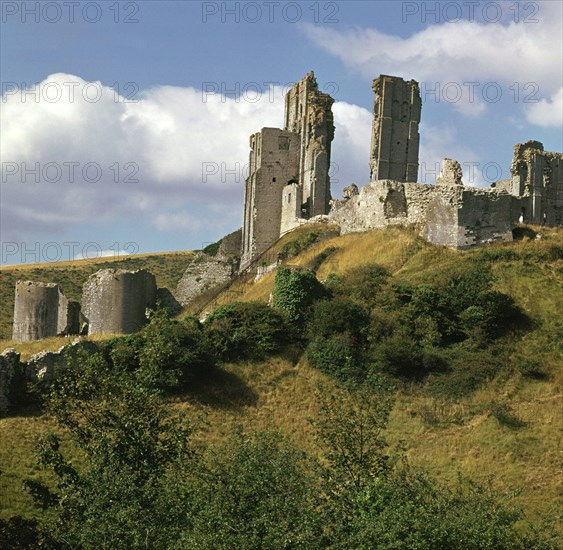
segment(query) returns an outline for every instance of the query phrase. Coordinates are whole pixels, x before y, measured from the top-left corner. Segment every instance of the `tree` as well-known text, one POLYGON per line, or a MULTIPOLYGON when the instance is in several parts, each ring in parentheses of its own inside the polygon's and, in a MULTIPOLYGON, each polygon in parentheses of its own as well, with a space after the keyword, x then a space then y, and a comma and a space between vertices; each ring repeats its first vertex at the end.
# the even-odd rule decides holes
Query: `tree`
POLYGON ((192 454, 188 442, 195 426, 180 414, 173 415, 163 404, 154 377, 147 375, 148 366, 142 365, 134 371, 110 367, 100 354, 80 357, 80 362, 63 374, 50 391, 46 405, 61 427, 69 431, 72 440, 81 450, 84 458, 82 467, 75 466, 65 458, 58 436, 52 433, 45 435, 38 446, 41 464, 52 469, 57 479, 56 498, 59 515, 54 530, 55 537, 66 546, 85 548, 107 549, 163 548, 176 538, 181 525, 182 514, 176 503, 180 502, 178 476, 192 454))

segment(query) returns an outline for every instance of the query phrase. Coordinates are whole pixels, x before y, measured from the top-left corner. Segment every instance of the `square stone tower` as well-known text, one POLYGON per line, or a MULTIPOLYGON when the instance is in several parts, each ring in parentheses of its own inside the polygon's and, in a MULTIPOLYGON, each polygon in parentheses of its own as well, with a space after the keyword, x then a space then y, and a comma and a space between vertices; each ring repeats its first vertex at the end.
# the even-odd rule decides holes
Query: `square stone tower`
POLYGON ((399 77, 385 75, 381 75, 373 81, 372 88, 375 94, 374 102, 370 159, 371 181, 387 179, 403 182, 416 182, 418 170, 419 138, 419 125, 421 113, 421 98, 418 84, 415 80, 406 81, 399 77))
POLYGON ((519 202, 515 203, 514 222, 521 221, 538 225, 558 226, 563 224, 563 154, 544 151, 544 145, 540 142, 531 140, 524 143, 515 145, 511 170, 512 178, 508 185, 508 191, 513 195, 520 198, 519 202))
POLYGON ((334 120, 332 110, 334 99, 329 95, 319 91, 314 73, 311 71, 288 91, 285 98, 284 130, 300 134, 300 158, 298 182, 302 187, 303 212, 307 218, 328 213, 330 198, 330 181, 329 174, 331 151, 331 143, 334 138, 334 120))
POLYGON ((309 73, 291 88, 285 96, 284 129, 265 128, 250 137, 249 175, 246 181, 244 211, 241 268, 244 269, 279 239, 282 234, 296 227, 305 220, 314 216, 328 214, 330 206, 330 180, 329 175, 331 144, 334 137, 334 123, 332 111, 333 99, 327 94, 320 92, 313 71, 309 73))
POLYGON ((299 173, 299 135, 276 128, 264 128, 259 132, 252 135, 250 141, 249 175, 246 180, 242 245, 241 268, 249 265, 253 259, 269 248, 280 236, 280 232, 283 188, 290 182, 296 181, 299 173))

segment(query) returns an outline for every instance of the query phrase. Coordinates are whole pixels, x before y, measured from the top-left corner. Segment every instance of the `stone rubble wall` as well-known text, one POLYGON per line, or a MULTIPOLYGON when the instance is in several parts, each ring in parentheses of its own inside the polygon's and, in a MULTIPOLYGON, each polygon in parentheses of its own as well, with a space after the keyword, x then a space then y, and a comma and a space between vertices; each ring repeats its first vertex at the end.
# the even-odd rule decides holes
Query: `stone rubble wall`
POLYGON ((204 292, 214 289, 229 282, 233 274, 233 265, 220 258, 214 257, 203 253, 199 253, 185 272, 178 284, 173 296, 183 306, 188 304, 204 292))

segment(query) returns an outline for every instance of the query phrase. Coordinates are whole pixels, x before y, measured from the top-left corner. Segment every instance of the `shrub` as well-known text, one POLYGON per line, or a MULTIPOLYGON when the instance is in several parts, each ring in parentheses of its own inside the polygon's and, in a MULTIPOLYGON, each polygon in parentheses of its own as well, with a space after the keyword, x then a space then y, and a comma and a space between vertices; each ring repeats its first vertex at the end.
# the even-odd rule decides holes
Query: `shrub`
POLYGON ((309 323, 308 331, 311 338, 318 336, 325 338, 338 334, 349 334, 352 339, 359 345, 363 344, 365 340, 365 335, 370 321, 369 314, 364 307, 352 301, 341 298, 337 298, 332 300, 321 300, 314 305, 309 323))
POLYGON ((204 329, 219 357, 226 361, 236 361, 244 359, 261 359, 270 354, 280 351, 283 345, 290 340, 291 332, 284 314, 264 304, 249 302, 239 302, 217 308, 204 322, 204 329))
POLYGON ((312 231, 299 236, 298 238, 284 245, 282 249, 281 254, 283 258, 287 258, 289 256, 295 256, 308 248, 313 244, 318 241, 319 237, 319 233, 312 231))
POLYGON ((315 337, 308 346, 306 352, 308 361, 312 367, 319 369, 323 373, 342 381, 359 380, 363 378, 365 371, 363 365, 360 351, 348 334, 337 334, 327 338, 320 336, 315 337))
POLYGON ((341 287, 341 291, 346 295, 354 299, 362 302, 368 305, 372 305, 376 302, 382 286, 386 283, 390 275, 389 271, 384 267, 377 264, 373 264, 356 268, 348 272, 346 275, 344 283, 341 287))
POLYGON ((303 327, 312 304, 327 294, 323 286, 316 278, 313 273, 300 269, 293 270, 287 267, 280 267, 277 271, 274 285, 273 296, 273 306, 286 312, 290 322, 295 323, 298 327, 303 327))

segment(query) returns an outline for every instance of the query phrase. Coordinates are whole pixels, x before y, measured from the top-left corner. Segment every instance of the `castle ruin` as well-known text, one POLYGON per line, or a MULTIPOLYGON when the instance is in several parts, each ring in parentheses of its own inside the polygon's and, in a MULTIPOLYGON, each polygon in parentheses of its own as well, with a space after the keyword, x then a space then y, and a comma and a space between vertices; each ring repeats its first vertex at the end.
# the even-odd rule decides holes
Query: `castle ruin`
POLYGON ((250 137, 249 175, 246 181, 241 268, 247 267, 284 234, 306 220, 316 216, 328 214, 330 206, 330 183, 329 172, 332 141, 334 137, 334 124, 332 110, 333 99, 327 94, 320 92, 313 71, 309 73, 289 90, 285 98, 284 129, 265 128, 250 137))
POLYGON ((118 269, 103 269, 92 275, 83 286, 82 302, 83 312, 88 324, 88 334, 104 333, 113 334, 129 334, 139 330, 147 323, 146 310, 155 306, 156 294, 157 289, 155 276, 146 270, 129 271, 118 269))
MULTIPOLYGON (((90 277, 83 287, 82 303, 89 334, 101 333, 126 334, 138 331, 146 322, 146 308, 154 307, 157 296, 171 307, 180 308, 205 293, 212 293, 228 284, 235 275, 240 252, 240 270, 249 270, 255 261, 284 234, 304 223, 329 222, 339 226, 342 234, 369 230, 390 225, 414 225, 430 243, 461 249, 498 241, 511 241, 513 227, 519 223, 553 226, 563 225, 563 154, 544 151, 543 143, 532 141, 515 145, 510 178, 495 183, 487 190, 464 185, 461 167, 456 159, 445 159, 435 185, 417 183, 421 100, 418 83, 383 74, 373 81, 374 100, 370 158, 370 182, 360 189, 354 183, 346 187, 340 200, 331 200, 329 169, 335 128, 332 110, 333 98, 319 91, 313 71, 309 73, 291 88, 285 98, 284 128, 264 128, 250 137, 250 171, 246 181, 243 228, 226 236, 217 247, 195 255, 174 292, 156 288, 155 276, 144 270, 133 272, 111 269, 101 270, 90 277)), ((57 285, 19 281, 16 286, 13 340, 25 341, 78 333, 79 304, 66 299, 57 285)))
POLYGON ((334 135, 332 110, 333 98, 319 92, 314 76, 311 72, 288 92, 285 101, 285 130, 266 128, 251 137, 250 174, 246 184, 241 268, 245 268, 284 234, 302 223, 327 220, 340 226, 342 233, 364 231, 396 224, 416 225, 427 240, 435 244, 461 249, 498 241, 512 241, 512 227, 519 222, 553 226, 563 224, 563 154, 544 152, 542 144, 535 140, 516 145, 511 170, 512 177, 482 189, 464 185, 461 167, 457 160, 445 159, 435 185, 417 183, 419 144, 419 126, 422 105, 418 82, 382 74, 373 81, 374 100, 370 155, 370 183, 359 190, 354 184, 345 188, 342 200, 330 200, 330 145, 334 135))
POLYGON ((57 284, 25 281, 16 282, 12 340, 20 342, 27 342, 50 337, 65 335, 78 334, 79 330, 79 319, 80 307, 78 303, 65 297, 57 284))

